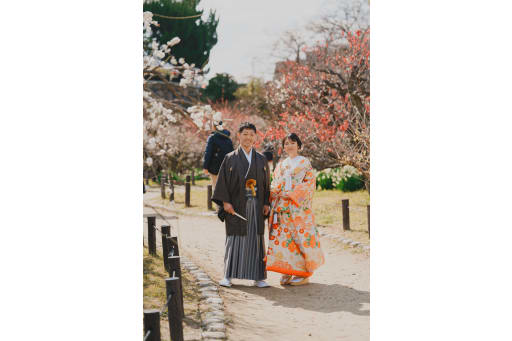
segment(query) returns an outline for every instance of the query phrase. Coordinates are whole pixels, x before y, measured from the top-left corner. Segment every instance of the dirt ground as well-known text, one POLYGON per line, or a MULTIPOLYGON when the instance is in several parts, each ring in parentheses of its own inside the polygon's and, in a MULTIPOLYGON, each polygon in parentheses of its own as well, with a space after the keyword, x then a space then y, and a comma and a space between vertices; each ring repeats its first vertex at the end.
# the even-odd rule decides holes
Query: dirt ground
MULTIPOLYGON (((280 274, 269 272, 267 281, 271 288, 253 288, 250 281, 233 280, 234 286, 230 288, 221 287, 220 293, 224 300, 226 316, 228 320, 227 335, 229 340, 259 341, 263 339, 284 341, 289 340, 369 340, 370 299, 369 288, 369 255, 365 252, 356 252, 343 246, 340 242, 324 238, 321 244, 327 261, 313 276, 309 284, 301 287, 279 286, 280 274)), ((214 216, 179 215, 179 220, 170 220, 173 234, 179 234, 180 244, 180 252, 190 258, 216 281, 221 280, 223 269, 225 230, 224 225, 214 216)), ((144 207, 144 214, 155 213, 150 207, 144 207)), ((158 209, 162 214, 171 216, 175 214, 158 209)), ((157 218, 157 228, 166 222, 157 218)), ((157 233, 157 242, 160 237, 157 233)))

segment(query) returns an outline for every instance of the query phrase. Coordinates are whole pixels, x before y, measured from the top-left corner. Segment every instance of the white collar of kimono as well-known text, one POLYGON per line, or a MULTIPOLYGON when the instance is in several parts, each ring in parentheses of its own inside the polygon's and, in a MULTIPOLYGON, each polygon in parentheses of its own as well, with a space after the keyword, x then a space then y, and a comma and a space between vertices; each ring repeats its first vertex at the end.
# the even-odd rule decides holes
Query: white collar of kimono
POLYGON ((284 161, 287 162, 289 166, 285 171, 285 190, 289 192, 292 188, 292 182, 291 175, 294 169, 298 166, 299 162, 304 158, 298 154, 296 157, 292 158, 289 157, 284 161))
POLYGON ((298 155, 293 158, 287 157, 287 159, 286 159, 288 163, 292 169, 298 166, 299 163, 304 157, 300 155, 298 155))
POLYGON ((243 148, 242 146, 241 148, 243 152, 244 152, 245 156, 246 157, 250 167, 251 163, 252 157, 252 147, 249 153, 248 155, 243 148))

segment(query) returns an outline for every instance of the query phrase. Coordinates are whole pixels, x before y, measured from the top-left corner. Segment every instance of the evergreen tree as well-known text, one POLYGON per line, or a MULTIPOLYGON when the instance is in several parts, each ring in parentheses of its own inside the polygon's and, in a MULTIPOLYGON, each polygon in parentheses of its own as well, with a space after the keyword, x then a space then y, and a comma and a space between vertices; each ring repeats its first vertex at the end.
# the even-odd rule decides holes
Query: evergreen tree
POLYGON ((235 99, 234 93, 235 93, 239 86, 232 76, 226 73, 222 73, 220 74, 216 74, 216 76, 209 80, 208 85, 204 91, 204 95, 214 102, 224 99, 225 100, 231 101, 235 99))
POLYGON ((207 63, 209 59, 210 51, 217 42, 217 35, 216 31, 219 20, 215 16, 215 12, 210 10, 207 21, 200 17, 184 19, 172 19, 159 16, 160 15, 170 17, 188 17, 203 14, 204 11, 196 9, 201 0, 161 0, 159 1, 146 1, 143 6, 143 10, 152 12, 155 18, 159 23, 159 27, 155 29, 155 35, 158 41, 163 44, 175 37, 179 37, 182 42, 172 47, 172 54, 177 58, 184 58, 188 64, 195 64, 196 67, 203 68, 207 63))

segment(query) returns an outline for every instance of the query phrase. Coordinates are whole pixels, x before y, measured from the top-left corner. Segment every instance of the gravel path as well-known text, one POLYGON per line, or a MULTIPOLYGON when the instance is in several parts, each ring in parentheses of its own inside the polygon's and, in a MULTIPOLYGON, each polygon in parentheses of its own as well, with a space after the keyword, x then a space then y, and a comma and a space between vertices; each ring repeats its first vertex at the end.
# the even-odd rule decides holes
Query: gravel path
MULTIPOLYGON (((367 253, 358 253, 346 248, 339 241, 328 238, 322 238, 322 245, 327 261, 312 277, 309 285, 298 287, 283 287, 279 285, 280 274, 268 272, 268 281, 272 288, 253 288, 250 281, 233 280, 234 286, 230 288, 220 287, 220 294, 224 301, 226 317, 228 321, 227 334, 229 340, 259 341, 263 339, 274 340, 369 340, 369 257, 367 253)), ((215 282, 222 278, 225 235, 224 225, 215 217, 179 216, 179 220, 170 220, 174 235, 179 225, 180 243, 180 252, 188 257, 206 272, 215 282)), ((154 213, 151 208, 144 207, 144 214, 154 213)), ((167 217, 175 214, 158 209, 167 217)), ((157 228, 166 222, 157 218, 157 228)), ((157 243, 161 239, 157 231, 157 243)))

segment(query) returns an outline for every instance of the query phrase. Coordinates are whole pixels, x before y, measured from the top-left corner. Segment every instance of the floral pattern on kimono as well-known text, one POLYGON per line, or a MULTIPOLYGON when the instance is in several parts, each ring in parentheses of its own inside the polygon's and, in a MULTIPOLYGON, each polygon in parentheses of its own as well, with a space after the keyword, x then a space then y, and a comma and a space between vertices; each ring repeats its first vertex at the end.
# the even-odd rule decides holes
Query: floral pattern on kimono
POLYGON ((306 277, 311 276, 315 270, 323 264, 325 260, 320 245, 319 234, 314 222, 314 216, 312 210, 312 200, 316 185, 316 180, 309 160, 301 156, 297 156, 293 161, 288 158, 279 163, 274 171, 270 194, 271 204, 270 222, 272 227, 269 234, 269 243, 267 251, 266 264, 267 270, 291 275, 306 277), (282 197, 287 196, 291 199, 286 199, 282 197))

